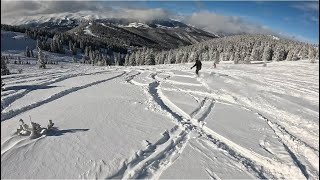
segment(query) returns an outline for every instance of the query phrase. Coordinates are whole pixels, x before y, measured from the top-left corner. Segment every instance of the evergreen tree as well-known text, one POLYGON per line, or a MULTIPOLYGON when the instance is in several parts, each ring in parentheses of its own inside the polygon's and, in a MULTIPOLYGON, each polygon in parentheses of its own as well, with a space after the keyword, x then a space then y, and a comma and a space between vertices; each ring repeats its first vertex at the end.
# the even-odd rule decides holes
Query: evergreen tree
POLYGON ((77 51, 76 44, 75 42, 72 47, 72 53, 73 55, 77 55, 77 51))
POLYGON ((214 55, 214 62, 215 64, 219 64, 220 60, 220 54, 217 50, 214 55))
POLYGON ((273 60, 274 61, 281 61, 285 59, 285 53, 282 47, 277 47, 274 53, 273 60))
POLYGON ((129 56, 130 56, 128 52, 125 57, 125 66, 129 66, 130 65, 129 56))
POLYGON ((292 49, 290 50, 289 51, 287 55, 286 60, 287 61, 292 61, 293 59, 294 54, 294 50, 292 49))
POLYGON ((1 56, 1 75, 9 75, 10 73, 7 67, 7 64, 3 56, 1 56))
POLYGON ((134 52, 130 55, 129 60, 129 65, 132 66, 136 66, 136 58, 135 60, 136 56, 135 52, 134 52))
POLYGON ((238 49, 234 54, 234 61, 233 59, 234 63, 234 64, 238 64, 241 59, 240 53, 238 49))
POLYGON ((31 56, 29 47, 27 45, 25 53, 26 57, 30 57, 31 56))
POLYGON ((176 54, 176 58, 175 56, 176 62, 174 63, 181 63, 182 61, 183 55, 181 51, 178 51, 176 54))
POLYGON ((69 40, 69 50, 72 51, 73 51, 73 45, 71 40, 69 40))
POLYGON ((311 45, 308 50, 308 57, 311 63, 315 63, 316 53, 315 54, 315 50, 311 45))
POLYGON ((4 89, 3 86, 5 85, 2 81, 2 77, 1 79, 1 91, 5 90, 4 89))
POLYGON ((270 46, 268 45, 266 46, 265 47, 263 53, 262 60, 266 62, 267 61, 271 61, 272 59, 272 50, 270 46))
POLYGON ((38 62, 39 68, 45 69, 46 67, 45 59, 43 58, 45 58, 43 53, 40 47, 39 46, 37 47, 38 51, 38 62))
POLYGON ((252 55, 248 54, 247 54, 244 59, 244 63, 246 64, 250 64, 251 63, 251 59, 250 56, 252 55))
POLYGON ((234 61, 234 53, 232 52, 228 53, 230 54, 229 61, 234 61))
POLYGON ((85 56, 89 57, 89 51, 90 51, 88 46, 86 46, 85 49, 85 56))
POLYGON ((189 53, 187 52, 185 52, 182 57, 181 63, 185 63, 188 62, 189 57, 189 53))
POLYGON ((148 65, 155 65, 155 58, 154 54, 152 50, 149 50, 145 57, 145 64, 148 65))
POLYGON ((300 49, 299 55, 301 59, 307 59, 308 55, 308 50, 306 46, 302 46, 300 49))
POLYGON ((250 60, 253 61, 259 61, 262 59, 259 59, 259 55, 260 57, 259 52, 259 51, 257 46, 254 46, 251 53, 250 60))
POLYGON ((72 59, 73 61, 73 63, 77 63, 77 59, 74 55, 72 59))

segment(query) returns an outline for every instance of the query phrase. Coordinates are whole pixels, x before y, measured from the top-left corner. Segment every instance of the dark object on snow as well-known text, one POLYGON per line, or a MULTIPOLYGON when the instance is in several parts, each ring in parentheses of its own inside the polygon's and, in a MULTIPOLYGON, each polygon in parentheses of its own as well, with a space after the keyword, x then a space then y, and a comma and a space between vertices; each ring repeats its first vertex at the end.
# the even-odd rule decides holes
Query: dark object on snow
POLYGON ((47 134, 47 131, 53 127, 54 123, 52 123, 52 120, 49 120, 48 128, 42 128, 39 123, 32 122, 30 119, 31 125, 30 129, 29 126, 26 124, 24 122, 21 118, 19 121, 21 123, 18 128, 16 134, 21 135, 25 135, 23 136, 29 135, 31 139, 37 138, 41 136, 42 135, 47 134))
POLYGON ((191 68, 196 67, 196 74, 198 75, 199 70, 201 70, 202 64, 200 60, 196 60, 195 64, 193 64, 195 65, 190 68, 193 69, 191 68))
POLYGON ((49 120, 49 123, 47 127, 49 127, 46 129, 51 129, 53 127, 54 123, 52 123, 52 120, 49 120))
POLYGON ((214 62, 213 67, 216 68, 216 63, 215 64, 214 62))

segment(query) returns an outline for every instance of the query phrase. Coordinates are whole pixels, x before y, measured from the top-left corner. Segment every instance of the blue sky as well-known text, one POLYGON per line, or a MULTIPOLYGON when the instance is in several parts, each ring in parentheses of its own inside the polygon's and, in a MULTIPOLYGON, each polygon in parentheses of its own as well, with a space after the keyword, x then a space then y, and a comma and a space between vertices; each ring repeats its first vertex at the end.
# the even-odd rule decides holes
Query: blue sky
POLYGON ((235 34, 244 32, 249 33, 257 33, 279 35, 287 37, 294 37, 301 41, 319 44, 319 1, 135 1, 46 1, 1 1, 1 21, 8 24, 14 24, 14 21, 33 16, 36 18, 42 15, 61 13, 74 13, 84 11, 90 11, 94 14, 101 14, 105 17, 111 17, 134 18, 141 20, 149 20, 153 18, 172 18, 179 19, 184 22, 217 34, 235 34))
POLYGON ((144 6, 153 8, 160 7, 188 15, 196 12, 207 11, 221 15, 242 17, 244 19, 267 27, 277 32, 290 36, 294 36, 302 40, 319 44, 319 13, 318 2, 310 1, 266 1, 264 2, 260 1, 256 2, 250 1, 200 1, 194 2, 190 1, 186 2, 166 2, 168 1, 152 2, 140 2, 144 6))

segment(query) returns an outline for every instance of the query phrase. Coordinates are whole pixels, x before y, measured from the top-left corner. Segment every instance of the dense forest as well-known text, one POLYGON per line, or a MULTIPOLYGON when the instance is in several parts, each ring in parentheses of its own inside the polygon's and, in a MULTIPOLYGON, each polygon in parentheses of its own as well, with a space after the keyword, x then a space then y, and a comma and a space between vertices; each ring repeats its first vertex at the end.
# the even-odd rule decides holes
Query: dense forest
MULTIPOLYGON (((319 46, 305 43, 288 39, 275 37, 271 35, 239 35, 216 38, 188 46, 167 50, 162 50, 158 48, 151 48, 143 47, 143 44, 130 44, 131 40, 121 41, 115 37, 97 37, 88 35, 66 32, 57 32, 34 28, 28 28, 17 26, 1 25, 1 30, 21 32, 26 33, 28 37, 37 40, 37 45, 40 49, 56 53, 65 53, 65 49, 70 50, 74 56, 81 52, 83 55, 81 60, 74 59, 75 62, 102 65, 110 65, 112 64, 133 66, 140 65, 171 64, 193 62, 197 60, 206 61, 213 61, 218 64, 221 61, 232 61, 236 64, 241 63, 249 63, 252 61, 284 61, 282 60, 292 61, 309 58, 311 60, 319 59, 319 46)), ((92 29, 95 32, 99 31, 102 35, 105 30, 99 25, 92 29)), ((30 56, 34 53, 26 46, 26 56, 30 56)), ((76 28, 85 28, 85 26, 80 26, 76 28)))
POLYGON ((206 61, 213 61, 218 64, 221 61, 232 61, 236 64, 241 63, 249 63, 252 61, 285 61, 283 60, 292 61, 309 58, 311 60, 319 59, 319 46, 287 39, 279 38, 269 35, 238 35, 234 36, 230 36, 221 38, 217 38, 193 45, 167 51, 155 51, 148 49, 144 49, 136 51, 126 57, 125 65, 129 65, 160 64, 169 64, 193 62, 197 60, 206 61))

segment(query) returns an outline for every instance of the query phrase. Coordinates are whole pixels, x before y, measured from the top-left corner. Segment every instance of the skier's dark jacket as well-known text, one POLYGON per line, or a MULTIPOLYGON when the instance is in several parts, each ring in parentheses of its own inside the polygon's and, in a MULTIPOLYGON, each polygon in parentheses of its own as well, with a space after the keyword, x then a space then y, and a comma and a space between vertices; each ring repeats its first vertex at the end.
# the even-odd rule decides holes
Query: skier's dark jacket
POLYGON ((200 70, 202 66, 202 65, 201 61, 197 60, 196 61, 194 65, 193 67, 192 65, 192 68, 196 66, 196 69, 200 70))

